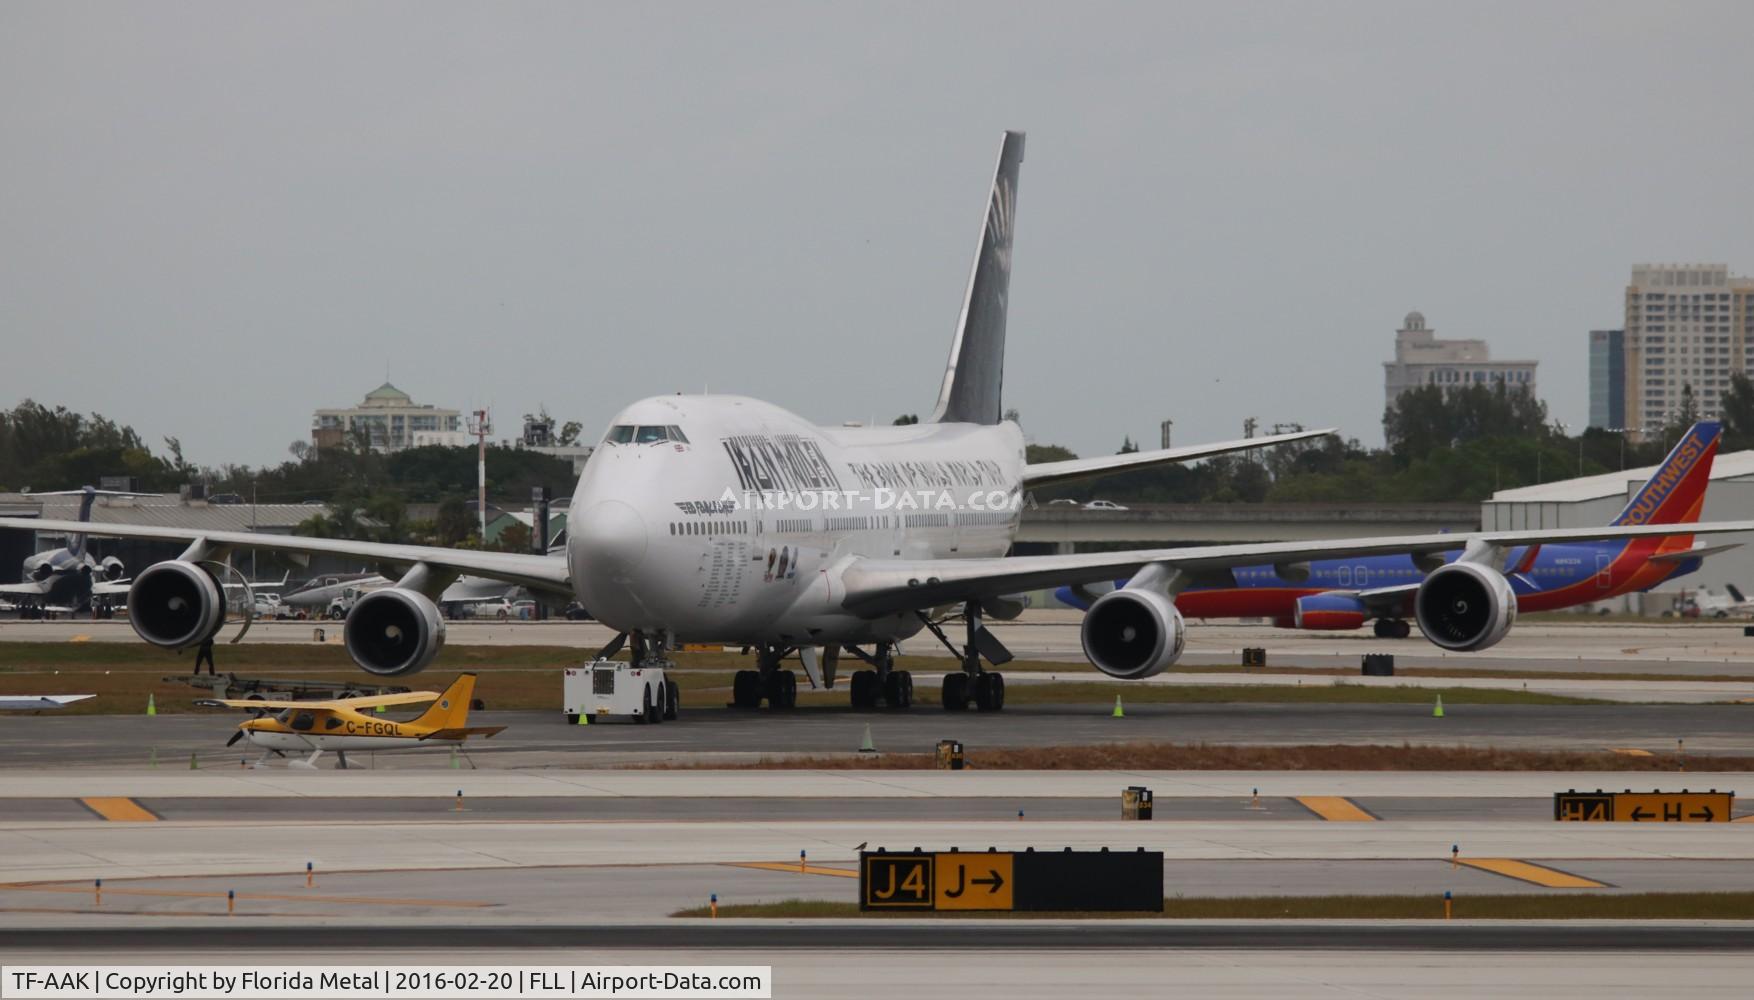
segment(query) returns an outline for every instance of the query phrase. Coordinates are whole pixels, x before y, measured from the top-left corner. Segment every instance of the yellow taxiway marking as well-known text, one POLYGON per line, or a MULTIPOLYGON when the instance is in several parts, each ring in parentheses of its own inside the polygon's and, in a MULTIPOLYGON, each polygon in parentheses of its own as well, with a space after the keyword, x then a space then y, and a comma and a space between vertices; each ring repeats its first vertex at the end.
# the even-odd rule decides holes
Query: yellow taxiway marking
POLYGON ((143 807, 133 799, 126 797, 90 797, 79 799, 82 804, 106 820, 121 822, 158 822, 159 817, 143 807))
POLYGON ((91 637, 89 635, 79 634, 71 637, 68 641, 72 643, 84 643, 89 642, 91 637))
MULTIPOLYGON (((236 900, 302 901, 347 904, 468 908, 490 907, 497 904, 482 901, 382 898, 336 896, 311 893, 277 893, 237 892, 236 900)), ((106 895, 225 899, 227 892, 112 887, 107 884, 103 890, 106 895)), ((86 886, 51 885, 11 885, 0 885, 0 891, 37 892, 88 895, 93 894, 93 888, 86 886)))
POLYGON ((1554 888, 1606 888, 1607 884, 1548 867, 1514 859, 1482 858, 1460 858, 1460 864, 1532 884, 1554 888))
POLYGON ((742 863, 728 863, 729 866, 744 868, 785 872, 852 878, 857 878, 859 873, 855 870, 809 865, 801 866, 797 863, 785 862, 744 862, 742 863))
POLYGON ((1613 753, 1627 756, 1638 757, 1649 757, 1654 755, 1650 751, 1638 748, 1611 748, 1613 753))
POLYGON ((1347 798, 1338 796, 1304 796, 1296 798, 1298 802, 1325 820, 1340 822, 1364 822, 1374 821, 1378 819, 1347 798))

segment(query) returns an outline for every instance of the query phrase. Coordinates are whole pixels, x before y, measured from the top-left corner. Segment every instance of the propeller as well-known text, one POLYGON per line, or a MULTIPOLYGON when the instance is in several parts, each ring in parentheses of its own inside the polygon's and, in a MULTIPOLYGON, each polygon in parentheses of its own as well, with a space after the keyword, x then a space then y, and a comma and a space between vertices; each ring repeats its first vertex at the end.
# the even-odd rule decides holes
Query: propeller
POLYGON ((245 737, 245 731, 240 728, 229 738, 225 745, 226 748, 229 748, 245 737))

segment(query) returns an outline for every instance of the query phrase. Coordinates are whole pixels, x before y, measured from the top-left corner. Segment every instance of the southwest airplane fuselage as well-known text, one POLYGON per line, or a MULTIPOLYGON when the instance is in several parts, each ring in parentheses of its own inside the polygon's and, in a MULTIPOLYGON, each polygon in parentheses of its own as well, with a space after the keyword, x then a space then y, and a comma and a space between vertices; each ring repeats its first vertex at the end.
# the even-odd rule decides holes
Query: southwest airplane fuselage
MULTIPOLYGON (((1419 583, 1429 572, 1408 555, 1313 562, 1298 579, 1284 579, 1273 565, 1236 568, 1234 586, 1193 588, 1176 595, 1177 608, 1188 618, 1272 618, 1279 624, 1310 629, 1347 629, 1360 627, 1370 616, 1345 592, 1419 583), (1307 601, 1300 615, 1298 601, 1307 601)), ((1648 589, 1666 579, 1694 571, 1701 563, 1696 559, 1654 562, 1661 539, 1637 540, 1513 548, 1507 559, 1508 575, 1520 612, 1556 610, 1648 589)), ((1443 553, 1442 563, 1454 562, 1461 554, 1460 550, 1443 553)))

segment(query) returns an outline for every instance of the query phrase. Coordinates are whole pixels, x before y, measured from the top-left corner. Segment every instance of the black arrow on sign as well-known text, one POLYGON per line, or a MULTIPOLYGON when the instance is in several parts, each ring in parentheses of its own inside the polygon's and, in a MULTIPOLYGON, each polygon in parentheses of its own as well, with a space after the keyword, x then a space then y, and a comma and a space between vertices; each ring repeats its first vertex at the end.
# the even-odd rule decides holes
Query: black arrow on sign
POLYGON ((1635 821, 1642 821, 1654 817, 1656 814, 1645 810, 1640 806, 1634 808, 1630 814, 1630 818, 1635 821))
POLYGON ((1715 817, 1714 811, 1708 806, 1703 806, 1700 811, 1689 814, 1689 819, 1702 820, 1708 822, 1713 821, 1715 817))
POLYGON ((988 891, 990 895, 996 893, 1004 886, 1004 881, 995 869, 989 869, 989 878, 971 880, 971 884, 978 885, 986 885, 990 886, 988 891))

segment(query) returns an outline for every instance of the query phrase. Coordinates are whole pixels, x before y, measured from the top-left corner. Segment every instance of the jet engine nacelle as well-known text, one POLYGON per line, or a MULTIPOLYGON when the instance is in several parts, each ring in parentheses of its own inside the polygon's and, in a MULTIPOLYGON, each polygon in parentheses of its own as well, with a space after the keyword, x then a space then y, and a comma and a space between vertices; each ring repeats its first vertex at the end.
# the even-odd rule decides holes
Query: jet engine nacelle
POLYGON ((1081 629, 1082 645, 1089 661, 1105 674, 1122 679, 1140 679, 1161 673, 1178 659, 1185 646, 1185 624, 1173 601, 1163 593, 1146 589, 1121 589, 1105 594, 1094 602, 1084 617, 1081 629))
POLYGON ((352 659, 365 671, 382 676, 396 676, 419 672, 431 662, 442 648, 445 636, 445 623, 435 603, 417 591, 394 587, 371 592, 360 597, 347 617, 344 627, 345 646, 352 659))
POLYGON ((1450 563, 1430 573, 1421 584, 1415 598, 1415 616, 1424 635, 1433 643, 1448 650, 1469 651, 1487 648, 1499 642, 1511 629, 1517 613, 1517 600, 1509 582, 1502 573, 1477 563, 1450 563))
POLYGON ((181 649, 200 644, 213 638, 224 625, 226 606, 223 589, 211 572, 193 562, 171 560, 152 565, 138 575, 130 586, 127 605, 130 622, 139 636, 153 645, 173 649, 181 649))
POLYGON ((54 566, 46 559, 44 559, 36 564, 31 571, 32 581, 40 583, 46 581, 54 574, 54 566))
POLYGON ((100 564, 102 576, 105 581, 115 581, 121 579, 125 574, 125 566, 119 558, 112 556, 104 559, 100 564))
POLYGON ((1293 621, 1296 628, 1304 630, 1350 630, 1362 627, 1366 619, 1366 611, 1362 602, 1352 595, 1323 593, 1303 596, 1295 602, 1293 621))

